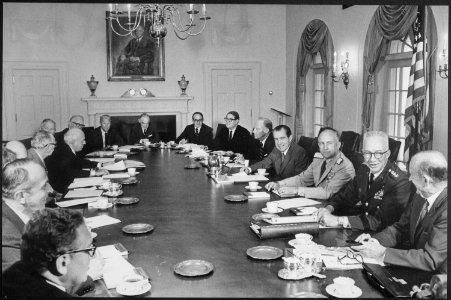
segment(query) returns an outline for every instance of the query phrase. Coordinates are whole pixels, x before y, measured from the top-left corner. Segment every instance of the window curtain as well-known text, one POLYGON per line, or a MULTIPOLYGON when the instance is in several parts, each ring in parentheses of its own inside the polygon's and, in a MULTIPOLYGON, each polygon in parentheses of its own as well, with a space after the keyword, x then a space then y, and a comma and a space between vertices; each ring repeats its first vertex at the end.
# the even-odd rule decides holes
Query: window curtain
MULTIPOLYGON (((364 132, 371 130, 374 116, 375 94, 375 73, 381 57, 386 55, 390 41, 404 38, 408 33, 413 43, 413 25, 417 15, 418 6, 410 5, 385 5, 378 7, 369 25, 365 41, 364 50, 363 103, 362 119, 364 132)), ((437 45, 437 37, 435 21, 430 7, 426 7, 426 28, 425 32, 428 45, 426 64, 426 86, 428 90, 429 99, 428 108, 429 106, 428 114, 425 121, 425 126, 429 126, 430 139, 425 141, 428 145, 425 146, 430 148, 432 144, 432 136, 433 112, 435 92, 435 75, 436 62, 434 53, 437 45)))
POLYGON ((296 86, 295 121, 294 136, 298 139, 304 132, 302 116, 305 108, 306 76, 312 63, 314 55, 319 52, 321 57, 325 74, 324 79, 324 102, 326 107, 325 112, 325 122, 328 126, 332 126, 333 108, 333 98, 332 81, 328 71, 332 69, 334 48, 332 38, 327 26, 323 21, 316 19, 310 22, 305 28, 300 39, 298 50, 297 59, 296 86))

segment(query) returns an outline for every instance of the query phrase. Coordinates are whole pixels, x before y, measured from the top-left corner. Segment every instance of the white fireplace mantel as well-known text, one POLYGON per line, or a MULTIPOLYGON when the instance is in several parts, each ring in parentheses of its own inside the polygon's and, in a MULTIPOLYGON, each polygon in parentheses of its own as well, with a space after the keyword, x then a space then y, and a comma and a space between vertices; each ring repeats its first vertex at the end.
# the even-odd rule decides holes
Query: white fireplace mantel
POLYGON ((176 125, 177 135, 179 135, 188 123, 188 107, 189 101, 195 99, 192 97, 177 97, 132 97, 128 98, 116 97, 95 97, 81 98, 81 101, 87 102, 87 112, 90 126, 99 126, 99 117, 104 114, 107 114, 111 116, 122 116, 127 115, 131 116, 135 115, 138 116, 145 112, 151 115, 176 115, 176 125))

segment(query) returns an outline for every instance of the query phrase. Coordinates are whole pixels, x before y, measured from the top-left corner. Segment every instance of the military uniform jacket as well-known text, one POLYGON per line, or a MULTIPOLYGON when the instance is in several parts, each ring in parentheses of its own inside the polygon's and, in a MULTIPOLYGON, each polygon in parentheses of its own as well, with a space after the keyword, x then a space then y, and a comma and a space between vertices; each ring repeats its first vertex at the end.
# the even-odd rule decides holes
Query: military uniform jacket
POLYGON ((335 212, 346 214, 351 209, 361 200, 362 205, 357 212, 360 215, 348 217, 351 227, 362 230, 380 231, 399 220, 402 213, 406 206, 410 196, 411 186, 408 180, 408 176, 395 165, 392 161, 388 161, 385 167, 379 176, 375 178, 370 190, 368 190, 368 185, 370 169, 363 163, 358 170, 355 178, 344 186, 332 197, 327 205, 333 206, 335 212))
POLYGON ((355 172, 353 165, 345 155, 340 151, 337 156, 326 164, 326 168, 323 174, 321 176, 321 169, 322 165, 325 160, 321 154, 317 151, 312 162, 305 171, 293 177, 280 181, 281 186, 299 186, 306 187, 315 186, 305 190, 305 197, 319 199, 328 199, 342 187, 346 183, 354 178, 355 172))
POLYGON ((421 222, 419 222, 419 217, 426 200, 416 194, 413 199, 408 205, 398 222, 395 223, 373 237, 377 239, 383 246, 388 247, 385 254, 384 263, 415 268, 428 271, 435 271, 442 268, 446 268, 447 250, 447 188, 445 188, 437 198, 421 222), (406 239, 409 241, 408 250, 400 249, 394 249, 401 241, 406 239))

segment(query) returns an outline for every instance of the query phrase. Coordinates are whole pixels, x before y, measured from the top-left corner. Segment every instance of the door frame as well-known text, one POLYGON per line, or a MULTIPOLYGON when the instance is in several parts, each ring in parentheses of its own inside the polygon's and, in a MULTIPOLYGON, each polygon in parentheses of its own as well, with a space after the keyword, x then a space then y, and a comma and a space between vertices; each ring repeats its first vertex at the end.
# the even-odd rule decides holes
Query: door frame
POLYGON ((68 95, 68 81, 67 74, 68 64, 65 62, 59 62, 15 61, 3 61, 3 101, 2 108, 3 112, 2 131, 2 140, 6 140, 17 139, 16 134, 15 108, 13 90, 13 75, 12 77, 13 70, 25 70, 29 69, 38 70, 55 70, 59 71, 60 105, 59 119, 55 120, 58 126, 63 126, 63 122, 68 121, 68 95))
POLYGON ((252 101, 251 105, 252 109, 251 114, 251 124, 253 124, 260 114, 260 96, 261 66, 261 62, 255 61, 250 61, 246 62, 203 62, 204 92, 204 104, 205 112, 207 112, 207 120, 212 120, 208 124, 212 127, 214 132, 217 130, 213 127, 216 120, 213 120, 213 114, 212 75, 213 70, 250 70, 252 75, 252 82, 251 97, 252 101))

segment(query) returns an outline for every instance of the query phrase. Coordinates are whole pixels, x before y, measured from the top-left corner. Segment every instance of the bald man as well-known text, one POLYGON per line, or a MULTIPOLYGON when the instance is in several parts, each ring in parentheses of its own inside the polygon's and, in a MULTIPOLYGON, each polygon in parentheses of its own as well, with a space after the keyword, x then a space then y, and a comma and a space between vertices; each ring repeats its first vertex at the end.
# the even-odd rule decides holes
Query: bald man
POLYGON ((355 240, 362 243, 362 246, 354 246, 363 256, 377 259, 388 265, 396 265, 430 271, 446 272, 447 248, 447 161, 443 154, 437 151, 423 151, 413 156, 410 163, 410 181, 416 186, 416 193, 398 221, 372 237, 368 234, 362 234, 355 240), (395 248, 407 240, 410 244, 402 249, 395 248))
POLYGON ((109 172, 101 168, 103 164, 77 157, 76 153, 81 151, 86 143, 84 134, 82 130, 78 128, 73 128, 68 130, 64 136, 64 144, 58 146, 53 153, 48 159, 47 166, 50 184, 58 193, 64 193, 67 191, 67 187, 73 182, 74 178, 90 176, 90 171, 82 170, 85 168, 95 170, 95 175, 100 176, 109 172))
POLYGON ((27 158, 27 152, 26 148, 22 142, 18 141, 9 141, 5 146, 5 147, 15 153, 16 157, 16 159, 27 158))

